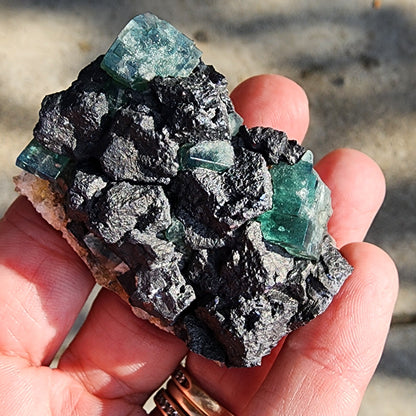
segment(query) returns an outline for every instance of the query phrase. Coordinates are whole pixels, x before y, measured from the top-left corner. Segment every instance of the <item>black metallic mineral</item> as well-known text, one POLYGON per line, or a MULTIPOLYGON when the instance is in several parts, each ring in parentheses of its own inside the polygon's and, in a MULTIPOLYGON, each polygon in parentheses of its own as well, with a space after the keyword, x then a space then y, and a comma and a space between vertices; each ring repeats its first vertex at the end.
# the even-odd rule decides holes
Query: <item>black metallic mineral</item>
POLYGON ((244 126, 235 134, 233 122, 234 109, 229 97, 225 77, 201 62, 189 76, 183 78, 155 77, 144 91, 135 91, 112 80, 100 67, 100 57, 81 72, 78 78, 68 90, 45 97, 34 133, 36 140, 49 150, 69 157, 73 161, 64 176, 65 207, 69 220, 68 229, 92 256, 111 257, 125 265, 118 279, 130 298, 131 305, 147 312, 185 341, 191 350, 230 366, 257 366, 282 337, 324 311, 352 269, 334 246, 331 237, 325 236, 319 261, 293 257, 277 245, 265 241, 256 217, 271 209, 273 189, 268 166, 283 161, 290 164, 297 163, 306 150, 278 130, 260 127, 249 129, 244 126), (223 172, 202 168, 187 169, 179 164, 178 151, 182 146, 217 140, 225 141, 234 147, 234 164, 223 172))

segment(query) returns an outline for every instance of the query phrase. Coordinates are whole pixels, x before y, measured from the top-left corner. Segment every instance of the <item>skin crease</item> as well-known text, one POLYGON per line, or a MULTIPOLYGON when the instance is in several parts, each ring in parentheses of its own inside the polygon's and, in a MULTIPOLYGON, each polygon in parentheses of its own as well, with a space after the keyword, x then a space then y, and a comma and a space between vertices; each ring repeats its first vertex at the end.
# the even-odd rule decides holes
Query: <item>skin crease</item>
MULTIPOLYGON (((57 232, 44 222, 25 199, 19 197, 0 222, 0 276, 2 284, 0 295, 0 414, 30 416, 61 415, 118 416, 146 414, 138 408, 170 373, 187 352, 181 341, 136 318, 125 303, 115 295, 103 290, 99 295, 85 324, 61 360, 58 369, 50 369, 48 365, 73 323, 93 284, 90 273, 57 232)), ((385 192, 383 175, 375 163, 360 152, 349 149, 340 149, 330 153, 317 163, 316 168, 332 192, 334 213, 328 228, 355 270, 326 312, 282 341, 259 367, 250 369, 226 369, 191 353, 187 362, 188 369, 208 392, 238 416, 305 415, 353 415, 357 413, 362 396, 378 362, 386 337, 397 292, 397 270, 388 255, 375 246, 361 242, 382 202, 385 192)), ((302 140, 307 130, 309 118, 307 98, 303 90, 295 83, 277 75, 265 75, 249 79, 236 88, 231 95, 237 109, 248 126, 262 125, 275 127, 288 132, 289 137, 302 140)))

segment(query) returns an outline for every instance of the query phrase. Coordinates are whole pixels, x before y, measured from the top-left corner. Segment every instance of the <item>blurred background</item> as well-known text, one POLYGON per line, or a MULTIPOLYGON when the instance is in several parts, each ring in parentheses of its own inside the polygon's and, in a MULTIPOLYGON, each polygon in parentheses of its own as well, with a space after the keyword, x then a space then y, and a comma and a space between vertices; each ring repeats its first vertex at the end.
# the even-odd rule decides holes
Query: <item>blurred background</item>
POLYGON ((11 179, 19 170, 13 166, 16 157, 30 139, 42 98, 47 94, 67 88, 76 77, 80 69, 106 50, 125 23, 136 14, 150 11, 167 20, 196 41, 206 63, 212 64, 227 77, 231 89, 249 76, 267 72, 278 73, 292 78, 305 89, 310 100, 311 122, 305 145, 314 151, 317 159, 336 147, 351 147, 365 152, 380 164, 387 179, 387 195, 384 204, 366 240, 378 244, 394 258, 399 268, 401 287, 390 333, 381 362, 365 396, 359 416, 416 415, 416 405, 416 129, 416 0, 335 0, 226 0, 90 0, 0 0, 0 217, 16 196, 11 179))

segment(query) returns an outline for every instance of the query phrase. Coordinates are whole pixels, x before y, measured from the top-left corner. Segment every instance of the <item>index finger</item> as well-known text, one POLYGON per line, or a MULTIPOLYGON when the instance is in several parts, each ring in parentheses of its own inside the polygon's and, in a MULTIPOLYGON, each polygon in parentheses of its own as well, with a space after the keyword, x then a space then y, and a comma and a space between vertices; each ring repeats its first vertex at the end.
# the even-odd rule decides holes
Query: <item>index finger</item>
POLYGON ((290 139, 295 139, 300 143, 303 141, 309 125, 309 113, 308 100, 305 92, 297 83, 283 76, 271 74, 252 77, 238 85, 231 94, 232 99, 236 110, 244 119, 244 123, 248 128, 257 126, 270 127, 286 132, 290 139))

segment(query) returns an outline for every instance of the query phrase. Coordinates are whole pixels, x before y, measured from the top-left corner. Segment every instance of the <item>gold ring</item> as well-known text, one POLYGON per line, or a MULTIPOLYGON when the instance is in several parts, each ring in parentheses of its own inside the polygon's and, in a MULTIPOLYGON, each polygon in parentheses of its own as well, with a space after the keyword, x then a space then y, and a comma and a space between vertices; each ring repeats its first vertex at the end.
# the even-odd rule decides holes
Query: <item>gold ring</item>
POLYGON ((235 416, 222 406, 215 400, 208 395, 201 387, 197 385, 185 368, 179 366, 173 373, 167 384, 166 388, 163 388, 157 392, 154 399, 156 406, 150 414, 150 416, 235 416))

